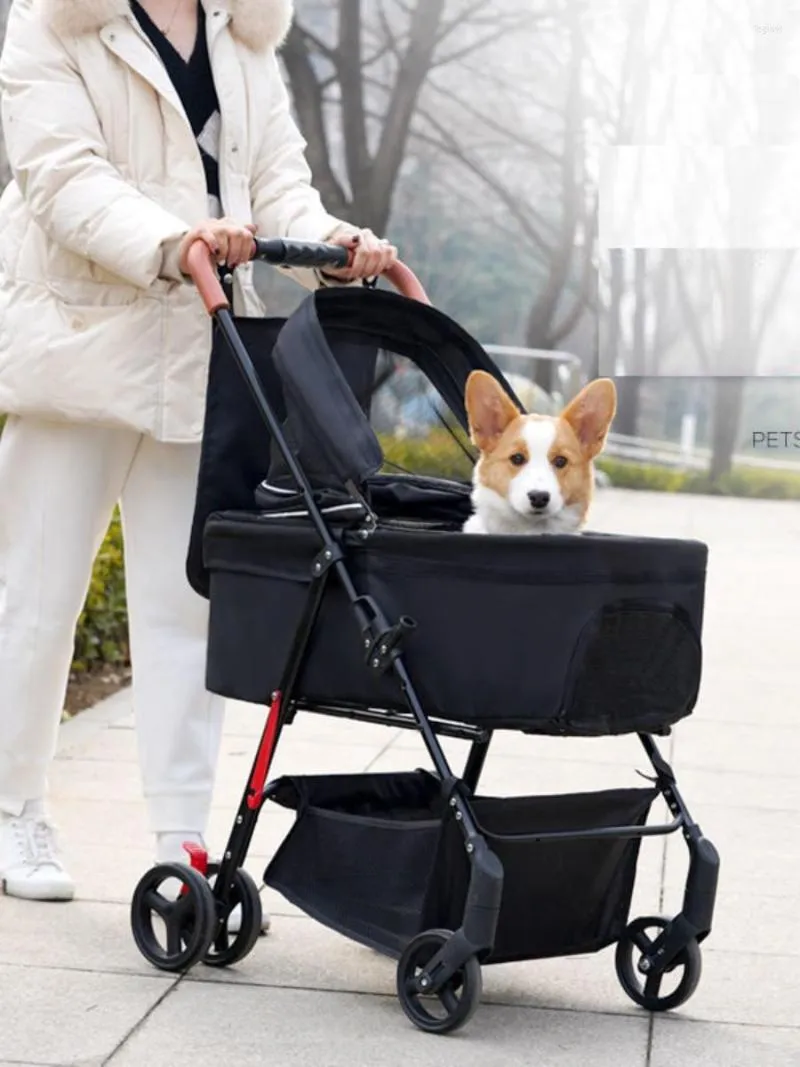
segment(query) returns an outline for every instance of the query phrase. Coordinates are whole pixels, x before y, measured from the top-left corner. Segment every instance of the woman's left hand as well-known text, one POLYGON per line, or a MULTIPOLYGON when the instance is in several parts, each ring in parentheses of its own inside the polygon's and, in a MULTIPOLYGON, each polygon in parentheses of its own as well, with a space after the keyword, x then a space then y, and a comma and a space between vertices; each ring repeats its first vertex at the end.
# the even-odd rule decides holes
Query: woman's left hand
POLYGON ((325 268, 325 275, 344 282, 373 278, 383 274, 398 261, 398 251, 389 241, 378 238, 369 228, 356 231, 349 231, 333 235, 329 242, 355 251, 351 264, 348 268, 334 269, 325 268))

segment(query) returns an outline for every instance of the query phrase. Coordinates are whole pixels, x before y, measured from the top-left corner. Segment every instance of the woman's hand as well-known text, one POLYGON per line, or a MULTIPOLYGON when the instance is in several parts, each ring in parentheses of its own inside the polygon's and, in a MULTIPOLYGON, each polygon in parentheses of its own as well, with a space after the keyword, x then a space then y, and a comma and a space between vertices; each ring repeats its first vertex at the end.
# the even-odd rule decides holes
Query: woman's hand
POLYGON ((207 246, 219 265, 232 269, 251 260, 254 252, 254 238, 258 228, 251 224, 240 224, 229 218, 207 220, 192 229, 183 239, 180 246, 180 269, 185 274, 189 274, 187 259, 189 250, 198 240, 202 240, 207 246))
POLYGON ((335 234, 329 239, 329 243, 341 246, 353 251, 354 255, 350 267, 326 269, 323 274, 339 281, 348 282, 376 277, 386 272, 398 259, 398 250, 386 240, 378 238, 369 228, 355 231, 351 230, 335 234))

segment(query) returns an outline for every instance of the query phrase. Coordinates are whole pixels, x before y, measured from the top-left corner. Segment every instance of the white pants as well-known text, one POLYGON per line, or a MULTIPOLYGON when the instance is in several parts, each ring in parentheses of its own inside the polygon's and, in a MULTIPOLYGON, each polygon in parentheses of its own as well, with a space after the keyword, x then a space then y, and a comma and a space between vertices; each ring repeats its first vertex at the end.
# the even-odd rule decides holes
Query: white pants
POLYGON ((209 694, 204 686, 208 604, 190 588, 184 570, 196 486, 199 446, 160 443, 131 431, 80 424, 53 423, 26 418, 10 418, 0 438, 0 810, 17 815, 26 801, 44 797, 48 768, 53 758, 73 650, 75 626, 86 596, 94 559, 116 503, 121 501, 133 674, 133 692, 142 778, 152 831, 205 832, 221 736, 223 701, 209 694))

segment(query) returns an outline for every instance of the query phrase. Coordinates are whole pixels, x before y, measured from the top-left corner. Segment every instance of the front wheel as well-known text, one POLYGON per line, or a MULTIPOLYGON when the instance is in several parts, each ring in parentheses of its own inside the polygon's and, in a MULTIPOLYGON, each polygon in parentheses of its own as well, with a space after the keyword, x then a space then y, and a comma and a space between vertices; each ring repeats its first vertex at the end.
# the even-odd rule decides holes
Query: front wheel
POLYGON ((432 930, 420 934, 408 944, 398 964, 397 973, 397 993, 405 1014, 420 1029, 429 1033, 443 1034, 455 1031, 467 1022, 478 1006, 482 991, 482 979, 480 963, 472 956, 443 986, 433 993, 425 993, 424 986, 428 980, 425 975, 426 967, 452 935, 448 930, 432 930))
POLYGON ((649 958, 654 951, 657 940, 670 924, 668 919, 660 917, 639 918, 630 923, 617 945, 615 961, 617 975, 624 991, 637 1005, 651 1012, 662 1012, 674 1009, 686 1002, 696 990, 702 972, 702 954, 697 941, 693 939, 680 951, 666 970, 660 973, 649 970, 649 958))
POLYGON ((153 966, 168 972, 181 972, 187 970, 203 959, 209 950, 216 930, 216 913, 213 893, 206 880, 197 870, 179 863, 165 863, 154 866, 140 879, 133 896, 130 915, 133 937, 141 953, 153 966))

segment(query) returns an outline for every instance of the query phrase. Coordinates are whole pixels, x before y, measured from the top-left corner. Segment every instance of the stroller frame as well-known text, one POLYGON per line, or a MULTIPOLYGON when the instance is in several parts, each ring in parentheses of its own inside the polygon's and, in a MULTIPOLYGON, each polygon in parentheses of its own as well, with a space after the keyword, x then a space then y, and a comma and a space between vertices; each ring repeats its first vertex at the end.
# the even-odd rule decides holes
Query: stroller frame
MULTIPOLYGON (((408 1017, 424 1031, 444 1033, 462 1025, 476 1008, 480 993, 480 963, 493 948, 503 889, 503 866, 491 850, 474 815, 471 798, 476 793, 493 738, 493 729, 429 718, 418 695, 403 656, 404 638, 416 625, 407 617, 389 621, 373 598, 360 595, 352 579, 344 550, 318 505, 311 484, 292 451, 238 330, 213 268, 200 253, 195 257, 193 274, 204 301, 244 379, 265 425, 302 497, 320 543, 305 606, 279 686, 274 693, 250 773, 220 863, 210 870, 203 850, 187 848, 193 870, 162 864, 161 869, 184 880, 183 902, 196 893, 204 899, 190 930, 183 914, 183 939, 171 954, 155 953, 150 939, 137 928, 137 907, 156 882, 146 874, 137 892, 132 913, 134 934, 141 951, 161 969, 184 970, 199 960, 222 967, 246 956, 259 936, 260 909, 244 907, 243 928, 231 942, 226 927, 233 906, 247 903, 240 878, 262 807, 273 793, 268 778, 280 735, 300 711, 415 731, 421 736, 459 830, 469 862, 469 883, 462 924, 455 932, 435 931, 415 939, 438 938, 421 958, 412 941, 398 964, 398 994, 408 1017), (363 654, 369 669, 382 674, 391 672, 402 692, 407 711, 308 702, 297 696, 297 686, 328 585, 334 579, 344 591, 362 635, 363 654), (469 753, 461 776, 454 775, 438 736, 470 741, 469 753), (420 998, 439 994, 445 1007, 445 1019, 436 1019, 420 1006, 420 998), (459 981, 461 1000, 451 997, 454 979, 459 981), (215 873, 213 890, 205 879, 215 873)), ((692 817, 676 783, 675 775, 651 734, 637 735, 654 771, 653 785, 666 802, 673 821, 657 825, 620 825, 530 834, 523 839, 535 842, 600 838, 629 839, 670 835, 680 830, 689 852, 689 867, 681 912, 671 921, 656 920, 661 930, 654 939, 644 933, 643 919, 631 924, 617 947, 617 970, 626 992, 637 1004, 650 1010, 668 1010, 687 1000, 699 981, 700 960, 698 947, 711 931, 719 870, 719 854, 692 817), (686 972, 677 993, 660 998, 662 977, 679 966, 686 972), (632 980, 633 967, 623 959, 640 951, 637 982, 632 980)), ((258 257, 271 262, 318 266, 341 262, 341 248, 258 241, 258 257)), ((378 522, 356 485, 346 487, 368 518, 356 534, 367 541, 378 522)))

